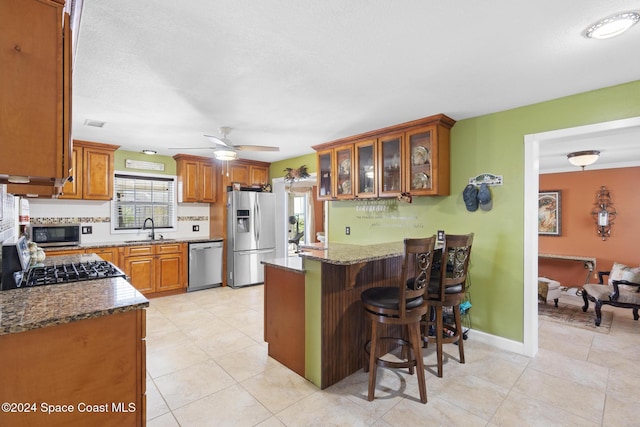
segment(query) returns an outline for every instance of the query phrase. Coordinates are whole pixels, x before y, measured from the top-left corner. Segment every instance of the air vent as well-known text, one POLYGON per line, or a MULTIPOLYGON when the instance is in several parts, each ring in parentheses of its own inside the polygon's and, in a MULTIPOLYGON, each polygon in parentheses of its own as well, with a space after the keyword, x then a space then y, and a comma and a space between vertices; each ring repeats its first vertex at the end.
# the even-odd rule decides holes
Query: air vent
POLYGON ((106 123, 106 122, 88 119, 87 119, 84 121, 84 125, 89 126, 97 127, 102 128, 106 123))

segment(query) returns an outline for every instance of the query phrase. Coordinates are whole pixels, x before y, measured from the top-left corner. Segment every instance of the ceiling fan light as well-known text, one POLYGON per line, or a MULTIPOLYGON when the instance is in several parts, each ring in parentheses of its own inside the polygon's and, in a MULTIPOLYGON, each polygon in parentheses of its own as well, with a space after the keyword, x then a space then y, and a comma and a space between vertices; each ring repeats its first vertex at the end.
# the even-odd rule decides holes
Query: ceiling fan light
POLYGON ((600 151, 594 150, 583 151, 575 152, 567 154, 567 158, 570 163, 575 166, 578 166, 583 168, 596 162, 599 157, 600 151))
POLYGON ((238 158, 238 153, 234 150, 216 149, 213 153, 214 158, 218 160, 229 161, 234 160, 238 158))
POLYGON ((605 39, 617 36, 626 31, 640 20, 640 13, 633 11, 635 12, 626 12, 613 15, 603 19, 595 23, 585 30, 585 36, 588 38, 605 39))
POLYGON ((27 184, 30 182, 30 178, 28 176, 10 175, 9 175, 7 179, 9 183, 22 184, 27 184))

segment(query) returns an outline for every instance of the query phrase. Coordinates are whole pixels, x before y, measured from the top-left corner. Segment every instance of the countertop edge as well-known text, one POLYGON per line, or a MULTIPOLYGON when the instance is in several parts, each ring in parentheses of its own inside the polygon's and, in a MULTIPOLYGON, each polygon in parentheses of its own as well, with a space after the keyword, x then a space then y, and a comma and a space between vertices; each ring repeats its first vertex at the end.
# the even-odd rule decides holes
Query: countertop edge
POLYGON ((147 308, 149 306, 149 302, 147 301, 115 308, 99 310, 92 312, 80 313, 76 315, 71 315, 58 318, 51 318, 36 322, 9 327, 4 327, 0 328, 0 336, 24 332, 48 327, 61 325, 78 321, 120 313, 147 308))

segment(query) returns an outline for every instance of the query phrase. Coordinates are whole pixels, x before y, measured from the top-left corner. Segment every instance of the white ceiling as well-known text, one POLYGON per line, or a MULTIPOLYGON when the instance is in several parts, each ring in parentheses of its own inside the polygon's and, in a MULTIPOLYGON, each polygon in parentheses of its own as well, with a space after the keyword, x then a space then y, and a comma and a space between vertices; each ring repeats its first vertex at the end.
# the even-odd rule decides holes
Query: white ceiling
MULTIPOLYGON (((584 29, 597 20, 617 12, 640 9, 639 0, 489 0, 485 1, 363 0, 195 0, 180 2, 173 0, 84 0, 73 78, 73 138, 115 144, 136 152, 148 147, 168 156, 180 152, 167 147, 205 147, 211 144, 202 134, 217 134, 220 126, 235 128, 228 138, 236 144, 279 145, 281 152, 241 152, 241 157, 271 162, 314 152, 310 146, 434 114, 442 113, 460 120, 636 80, 640 77, 640 24, 618 38, 591 41, 582 36, 584 29), (103 129, 83 125, 86 119, 107 122, 103 129)), ((617 151, 612 140, 565 141, 571 148, 545 144, 541 149, 541 170, 566 166, 566 153, 583 149, 601 149, 603 157, 617 151)), ((639 148, 638 139, 625 135, 621 140, 627 149, 639 148)), ((624 151, 622 159, 640 159, 640 152, 624 151)), ((211 149, 181 151, 197 155, 211 155, 211 149)))

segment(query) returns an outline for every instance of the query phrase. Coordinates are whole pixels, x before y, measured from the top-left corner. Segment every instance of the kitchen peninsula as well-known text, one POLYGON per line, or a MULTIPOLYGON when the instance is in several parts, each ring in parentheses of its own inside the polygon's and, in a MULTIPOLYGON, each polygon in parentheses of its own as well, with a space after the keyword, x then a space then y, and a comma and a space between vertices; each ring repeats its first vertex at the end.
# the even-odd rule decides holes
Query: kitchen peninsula
MULTIPOLYGON (((146 409, 146 393, 145 309, 149 304, 147 299, 121 277, 14 289, 0 292, 0 356, 4 362, 0 366, 0 400, 11 405, 0 413, 0 425, 24 426, 39 425, 144 425, 146 409)), ((70 255, 47 258, 45 264, 92 261, 101 259, 95 255, 70 255)))
MULTIPOLYGON (((328 243, 326 247, 320 246, 306 247, 299 255, 303 258, 300 267, 285 259, 263 261, 265 268, 265 339, 270 346, 278 344, 271 337, 290 332, 283 330, 268 330, 275 313, 293 313, 304 322, 304 352, 295 353, 304 358, 304 377, 323 389, 337 382, 362 368, 364 357, 364 347, 369 328, 362 310, 360 295, 366 289, 376 286, 391 285, 401 272, 404 247, 401 241, 367 246, 328 243), (304 278, 298 282, 303 294, 297 300, 270 298, 270 293, 281 284, 282 280, 268 280, 273 273, 287 274, 294 278, 304 278), (300 316, 298 307, 303 303, 304 313, 300 316)), ((282 363, 301 374, 300 369, 290 364, 301 362, 294 357, 282 363)))

